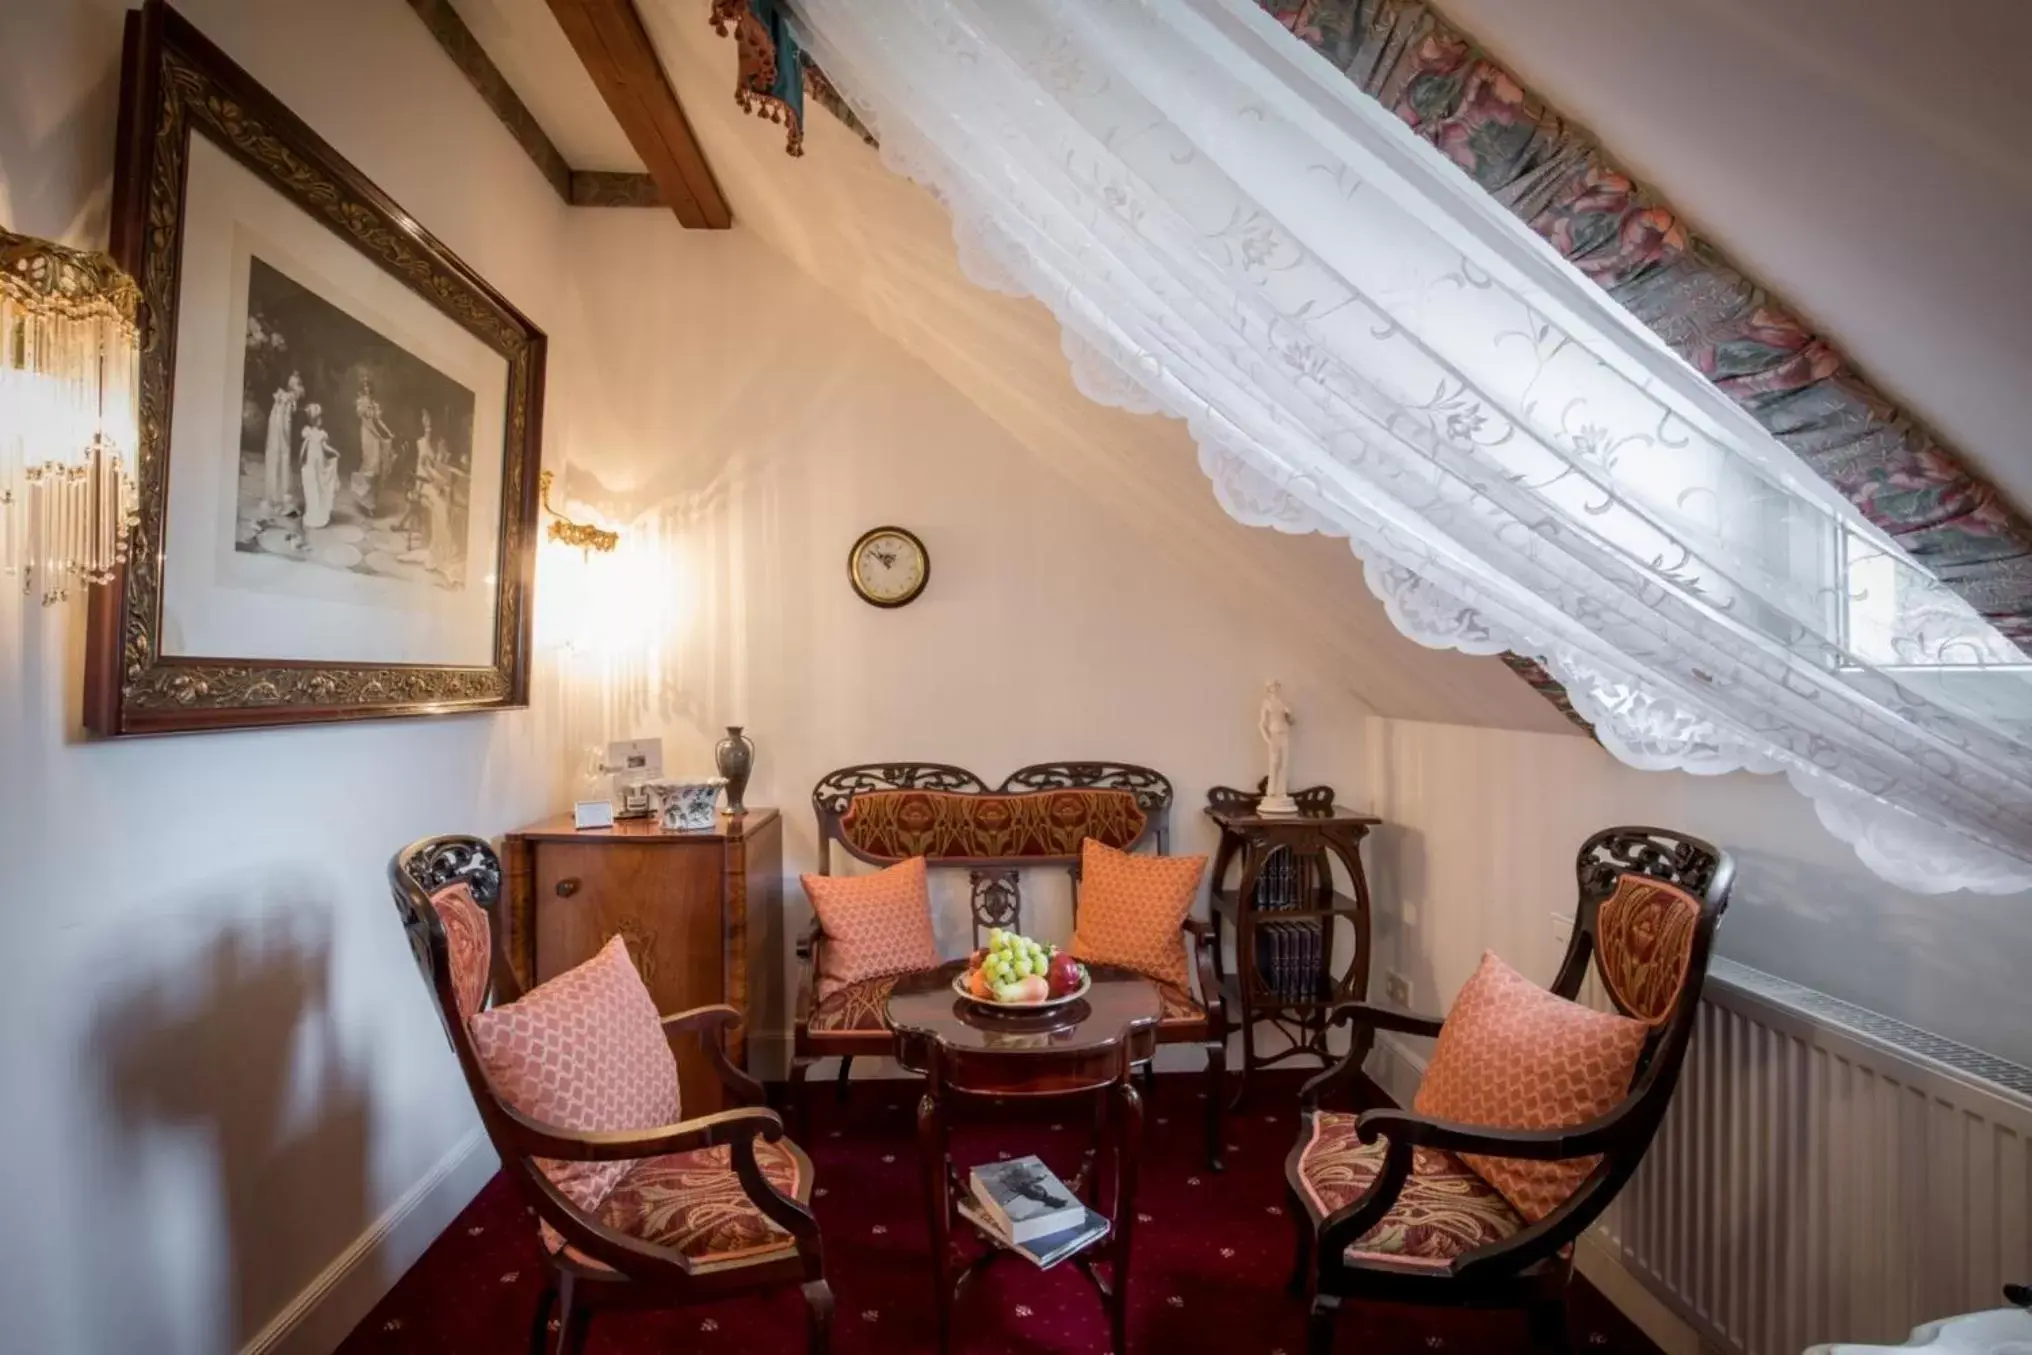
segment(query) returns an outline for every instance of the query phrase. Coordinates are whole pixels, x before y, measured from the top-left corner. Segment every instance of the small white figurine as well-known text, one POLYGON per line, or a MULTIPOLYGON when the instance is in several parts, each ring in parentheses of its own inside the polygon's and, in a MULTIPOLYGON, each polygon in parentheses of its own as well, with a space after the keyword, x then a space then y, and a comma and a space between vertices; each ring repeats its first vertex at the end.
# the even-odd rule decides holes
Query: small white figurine
POLYGON ((1258 812, 1267 815, 1295 814, 1299 807, 1288 793, 1288 766, 1290 730, 1295 718, 1282 696, 1280 681, 1272 680, 1266 684, 1258 722, 1259 731, 1267 746, 1268 764, 1264 793, 1258 805, 1258 812))

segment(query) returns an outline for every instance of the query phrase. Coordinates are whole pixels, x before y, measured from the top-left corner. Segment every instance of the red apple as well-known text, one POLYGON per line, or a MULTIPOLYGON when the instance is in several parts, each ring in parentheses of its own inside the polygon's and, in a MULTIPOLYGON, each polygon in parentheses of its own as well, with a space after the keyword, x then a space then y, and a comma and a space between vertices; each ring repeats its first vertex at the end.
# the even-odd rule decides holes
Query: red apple
POLYGON ((1061 951, 1051 959, 1046 972, 1046 977, 1051 997, 1055 998, 1065 996, 1077 990, 1081 981, 1080 963, 1069 953, 1061 951))

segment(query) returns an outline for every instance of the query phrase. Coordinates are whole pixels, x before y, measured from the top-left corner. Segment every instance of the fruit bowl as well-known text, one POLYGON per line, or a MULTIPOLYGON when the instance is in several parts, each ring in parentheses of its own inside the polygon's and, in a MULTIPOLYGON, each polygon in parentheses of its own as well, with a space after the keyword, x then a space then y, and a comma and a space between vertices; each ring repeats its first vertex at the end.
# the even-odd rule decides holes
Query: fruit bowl
POLYGON ((1039 1001, 1023 1002, 1016 1001, 1006 1002, 991 997, 986 999, 976 996, 968 987, 967 974, 963 973, 953 978, 952 987, 956 994, 980 1009, 1013 1014, 1021 1014, 1051 1010, 1065 1006, 1085 996, 1092 986, 1091 974, 1083 973, 1078 988, 1059 997, 1048 997, 1039 1001))
POLYGON ((987 945, 973 952, 964 971, 953 982, 954 991, 977 1007, 1004 1012, 1031 1012, 1061 1007, 1081 997, 1091 988, 1091 977, 1085 966, 1069 954, 1013 932, 994 927, 988 932, 987 945))

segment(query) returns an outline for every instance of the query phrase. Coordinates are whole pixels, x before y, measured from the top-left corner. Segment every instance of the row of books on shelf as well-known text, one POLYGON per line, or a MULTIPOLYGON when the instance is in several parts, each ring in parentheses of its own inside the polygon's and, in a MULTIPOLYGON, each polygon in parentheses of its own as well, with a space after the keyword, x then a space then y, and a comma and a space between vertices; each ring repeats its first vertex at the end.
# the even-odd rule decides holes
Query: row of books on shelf
POLYGON ((1111 1230, 1108 1219, 1089 1208, 1034 1155, 1021 1158, 979 1165, 970 1174, 971 1198, 960 1200, 959 1211, 994 1243, 1014 1251, 1046 1270, 1104 1237, 1111 1230))
POLYGON ((1254 938, 1256 967, 1260 982, 1276 996, 1293 1001, 1311 1001, 1319 999, 1326 984, 1324 976, 1323 930, 1318 919, 1301 919, 1288 921, 1261 921, 1256 924, 1254 938))

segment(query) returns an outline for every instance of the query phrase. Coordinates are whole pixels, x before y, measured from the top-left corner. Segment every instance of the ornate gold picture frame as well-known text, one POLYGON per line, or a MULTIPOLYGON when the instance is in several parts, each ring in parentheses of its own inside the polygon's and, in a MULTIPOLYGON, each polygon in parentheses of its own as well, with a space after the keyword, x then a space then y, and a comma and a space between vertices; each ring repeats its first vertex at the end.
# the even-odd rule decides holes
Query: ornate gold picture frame
POLYGON ((526 706, 546 338, 523 315, 162 0, 128 16, 111 250, 143 297, 138 450, 139 519, 121 576, 92 595, 84 716, 94 734, 121 735, 482 711, 526 706))

